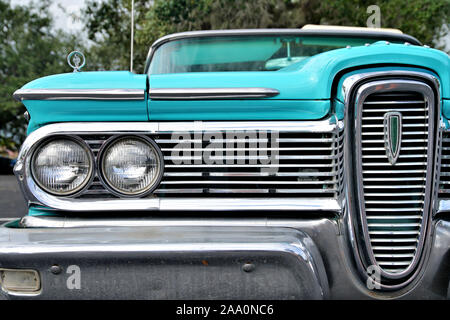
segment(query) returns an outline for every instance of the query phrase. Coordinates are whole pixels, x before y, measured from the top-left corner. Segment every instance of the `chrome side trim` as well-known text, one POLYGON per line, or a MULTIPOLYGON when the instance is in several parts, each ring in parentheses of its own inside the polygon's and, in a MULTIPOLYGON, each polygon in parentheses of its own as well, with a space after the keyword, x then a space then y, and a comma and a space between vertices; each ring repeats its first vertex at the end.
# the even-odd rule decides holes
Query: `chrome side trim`
POLYGON ((14 92, 13 97, 16 101, 31 100, 145 100, 145 90, 141 89, 19 89, 14 92))
POLYGON ((152 197, 137 199, 75 199, 67 197, 57 197, 44 192, 33 180, 30 170, 30 156, 35 148, 42 140, 55 135, 90 134, 155 134, 163 132, 213 131, 240 130, 261 130, 285 132, 334 132, 338 125, 333 117, 326 120, 316 121, 270 121, 190 122, 171 122, 151 123, 142 122, 69 123, 61 123, 51 124, 40 128, 30 134, 23 144, 14 170, 26 199, 29 204, 43 205, 56 210, 73 211, 112 211, 181 210, 193 211, 210 210, 228 211, 243 210, 257 210, 261 211, 274 210, 318 211, 337 212, 341 210, 337 200, 333 198, 298 199, 294 198, 285 199, 268 197, 264 198, 191 198, 187 197, 171 198, 160 198, 152 197))
POLYGON ((150 89, 149 95, 151 100, 201 100, 224 99, 246 99, 265 98, 277 96, 280 92, 278 90, 269 88, 247 87, 241 87, 237 88, 158 88, 150 89))

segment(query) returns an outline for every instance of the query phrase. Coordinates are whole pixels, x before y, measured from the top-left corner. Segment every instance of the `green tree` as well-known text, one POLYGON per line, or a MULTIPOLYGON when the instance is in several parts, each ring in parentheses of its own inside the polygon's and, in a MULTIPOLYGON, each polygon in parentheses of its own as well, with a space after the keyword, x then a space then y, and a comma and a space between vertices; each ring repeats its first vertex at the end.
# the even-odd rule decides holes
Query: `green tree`
MULTIPOLYGON (((397 28, 416 37, 425 44, 437 46, 439 37, 449 36, 448 31, 441 26, 450 24, 450 0, 311 0, 155 0, 151 1, 135 0, 136 13, 135 17, 136 25, 135 68, 139 73, 143 67, 149 46, 158 38, 169 33, 196 30, 243 28, 299 28, 306 24, 320 24, 358 26, 366 26, 368 16, 367 7, 374 4, 379 6, 381 11, 381 26, 387 28, 397 28)), ((106 0, 99 4, 90 0, 83 13, 90 39, 95 40, 96 44, 90 53, 93 60, 97 61, 95 68, 114 69, 125 69, 129 68, 130 18, 131 0, 106 0)))
POLYGON ((67 53, 71 51, 75 42, 72 37, 60 31, 53 31, 51 17, 47 9, 50 5, 48 0, 33 3, 28 6, 18 6, 12 7, 8 0, 0 0, 0 135, 0 145, 6 145, 10 148, 17 146, 23 139, 25 135, 26 121, 22 115, 25 109, 22 103, 17 102, 12 99, 13 92, 28 82, 35 79, 46 75, 71 71, 65 60, 67 53))
POLYGON ((425 44, 439 47, 438 39, 449 35, 443 26, 450 24, 450 0, 348 0, 342 1, 324 0, 314 6, 314 12, 312 18, 317 23, 334 25, 366 26, 368 15, 366 11, 367 7, 371 5, 379 5, 381 13, 381 26, 385 28, 396 28, 415 37, 425 44))
MULTIPOLYGON (((124 70, 129 69, 130 65, 131 9, 131 0, 109 0, 101 2, 94 0, 88 0, 84 9, 81 14, 81 19, 85 24, 88 36, 92 43, 89 48, 86 68, 97 70, 124 70)), ((135 23, 137 28, 142 25, 146 14, 150 9, 151 5, 151 1, 141 0, 135 0, 135 23)), ((147 49, 137 46, 134 56, 135 70, 142 71, 147 49)))

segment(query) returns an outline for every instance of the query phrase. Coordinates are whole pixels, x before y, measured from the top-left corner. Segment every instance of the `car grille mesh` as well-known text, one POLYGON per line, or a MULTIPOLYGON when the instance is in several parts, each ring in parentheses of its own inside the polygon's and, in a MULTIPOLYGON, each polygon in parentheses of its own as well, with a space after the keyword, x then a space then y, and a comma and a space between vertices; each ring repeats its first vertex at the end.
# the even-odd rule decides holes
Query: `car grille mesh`
MULTIPOLYGON (((160 185, 151 196, 166 197, 204 197, 209 194, 215 197, 272 197, 321 198, 337 198, 342 186, 343 162, 343 128, 330 132, 309 133, 299 132, 283 132, 268 134, 267 137, 257 134, 256 138, 246 137, 242 138, 236 137, 227 138, 226 132, 219 132, 223 137, 223 141, 203 138, 181 139, 171 132, 149 135, 160 147, 164 157, 164 175, 160 185), (205 152, 208 152, 208 146, 214 141, 219 144, 214 145, 217 151, 211 155, 212 164, 205 160, 205 152), (174 154, 174 149, 177 144, 179 149, 174 154)), ((77 198, 111 198, 116 197, 105 188, 97 175, 88 189, 77 198)), ((96 158, 100 149, 112 135, 79 135, 90 147, 96 158)))
POLYGON ((411 92, 389 92, 369 95, 364 102, 360 121, 361 125, 361 159, 362 171, 361 175, 363 191, 364 208, 368 231, 368 235, 375 260, 382 269, 391 273, 399 273, 406 269, 412 262, 417 251, 422 225, 426 192, 428 135, 429 119, 428 105, 421 93, 411 92), (402 128, 400 153, 397 162, 392 166, 386 154, 384 135, 384 115, 389 111, 402 113, 402 128))
POLYGON ((446 199, 450 198, 450 132, 444 131, 442 135, 441 162, 439 188, 439 197, 446 199))

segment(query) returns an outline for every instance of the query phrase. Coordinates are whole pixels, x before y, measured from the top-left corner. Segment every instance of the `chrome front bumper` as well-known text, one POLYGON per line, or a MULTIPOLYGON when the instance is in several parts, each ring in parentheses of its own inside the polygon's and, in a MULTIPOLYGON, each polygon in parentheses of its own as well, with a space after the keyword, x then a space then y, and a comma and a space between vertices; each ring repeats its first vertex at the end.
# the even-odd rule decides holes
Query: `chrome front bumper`
POLYGON ((311 238, 301 231, 285 228, 253 227, 192 227, 175 226, 171 227, 127 227, 59 228, 30 228, 26 229, 0 228, 0 268, 37 270, 40 276, 41 290, 34 294, 23 294, 3 291, 2 296, 6 298, 75 299, 288 299, 320 299, 329 297, 327 278, 321 257, 311 238), (79 288, 73 285, 74 275, 79 278, 79 288))
POLYGON ((23 222, 34 227, 20 228, 0 227, 0 269, 31 269, 39 272, 42 289, 35 294, 26 295, 2 291, 0 298, 20 299, 294 299, 363 299, 372 297, 385 298, 436 299, 448 298, 448 286, 450 274, 450 222, 442 221, 435 222, 432 245, 423 274, 414 285, 401 293, 384 295, 368 290, 356 275, 348 245, 339 223, 331 219, 310 219, 306 220, 266 219, 101 219, 97 220, 48 218, 46 222, 50 227, 43 228, 41 218, 28 218, 23 222), (79 288, 71 287, 75 269, 79 270, 79 288))

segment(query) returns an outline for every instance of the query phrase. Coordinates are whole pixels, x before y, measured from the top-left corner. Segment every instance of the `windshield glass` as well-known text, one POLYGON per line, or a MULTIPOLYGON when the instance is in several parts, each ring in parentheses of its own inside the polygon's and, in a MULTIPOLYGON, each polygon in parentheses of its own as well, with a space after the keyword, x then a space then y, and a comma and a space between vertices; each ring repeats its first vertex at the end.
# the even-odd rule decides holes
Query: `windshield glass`
POLYGON ((155 74, 197 72, 255 71, 275 71, 312 56, 323 52, 348 46, 359 46, 377 41, 380 39, 328 37, 283 36, 224 36, 189 38, 178 40, 170 41, 158 47, 154 53, 151 61, 148 73, 155 74))

